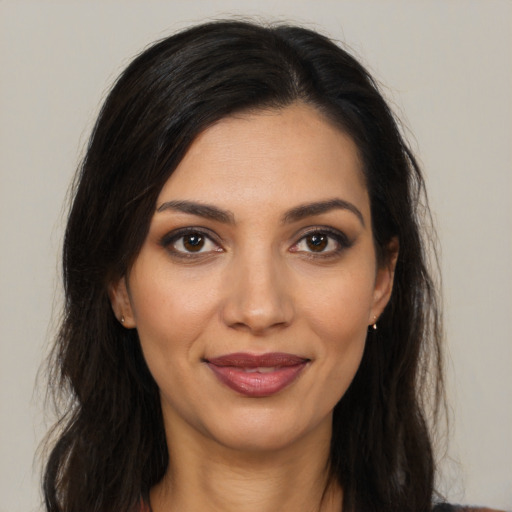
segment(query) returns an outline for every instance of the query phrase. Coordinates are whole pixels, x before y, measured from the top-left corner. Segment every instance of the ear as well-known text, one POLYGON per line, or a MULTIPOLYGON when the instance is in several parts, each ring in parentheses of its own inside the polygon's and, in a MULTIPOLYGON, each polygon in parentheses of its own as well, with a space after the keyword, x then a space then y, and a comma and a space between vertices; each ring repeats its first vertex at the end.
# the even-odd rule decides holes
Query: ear
POLYGON ((123 277, 109 286, 108 293, 113 311, 120 323, 126 328, 135 328, 136 326, 133 310, 131 304, 125 277, 123 277))
POLYGON ((398 240, 395 236, 389 243, 386 248, 385 261, 380 264, 376 274, 373 302, 370 314, 369 325, 375 324, 385 308, 390 299, 393 287, 395 270, 399 252, 399 244, 398 240))

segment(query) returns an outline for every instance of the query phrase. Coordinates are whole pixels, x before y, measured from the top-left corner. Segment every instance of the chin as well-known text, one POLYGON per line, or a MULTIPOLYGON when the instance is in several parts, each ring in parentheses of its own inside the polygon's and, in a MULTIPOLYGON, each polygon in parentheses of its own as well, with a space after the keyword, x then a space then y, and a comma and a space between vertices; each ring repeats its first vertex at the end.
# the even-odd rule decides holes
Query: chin
POLYGON ((211 426, 210 436, 222 446, 242 453, 267 454, 288 449, 299 443, 306 442, 309 436, 314 432, 325 431, 325 438, 329 441, 331 434, 332 412, 320 419, 311 418, 309 422, 303 417, 287 417, 270 409, 263 414, 256 414, 252 411, 238 412, 231 422, 226 415, 222 424, 211 426))
POLYGON ((258 455, 269 454, 285 450, 300 440, 301 436, 297 436, 296 433, 287 432, 282 430, 273 432, 258 430, 260 431, 231 432, 223 437, 223 435, 216 439, 217 442, 227 448, 240 453, 258 455))

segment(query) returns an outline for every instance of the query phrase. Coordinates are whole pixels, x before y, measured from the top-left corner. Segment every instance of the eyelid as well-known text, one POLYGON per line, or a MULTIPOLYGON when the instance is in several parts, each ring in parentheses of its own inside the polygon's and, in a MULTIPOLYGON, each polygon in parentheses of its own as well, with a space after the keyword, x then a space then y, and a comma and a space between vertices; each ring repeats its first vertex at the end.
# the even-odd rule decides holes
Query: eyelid
POLYGON ((292 247, 295 247, 307 237, 316 234, 323 234, 333 239, 339 246, 337 249, 326 252, 302 251, 295 250, 291 252, 300 252, 313 257, 327 257, 338 254, 340 252, 351 247, 353 243, 345 233, 335 228, 328 226, 311 226, 301 231, 292 247))
MULTIPOLYGON (((224 251, 222 239, 214 232, 208 228, 196 226, 189 226, 173 230, 167 233, 159 240, 159 244, 171 254, 174 256, 184 258, 191 258, 209 255, 215 252, 220 252, 224 251), (186 252, 173 249, 172 246, 178 239, 190 234, 200 234, 209 240, 219 248, 219 250, 200 252, 186 252)), ((301 253, 309 257, 320 258, 326 258, 336 255, 352 246, 354 242, 341 230, 328 226, 311 226, 303 229, 294 237, 296 241, 291 245, 290 252, 301 253), (316 234, 323 234, 333 239, 338 246, 335 250, 331 250, 326 252, 303 251, 294 249, 297 245, 307 237, 316 234)))
POLYGON ((186 258, 202 256, 219 251, 211 251, 192 253, 183 252, 172 249, 172 245, 178 240, 186 235, 195 234, 200 234, 209 240, 222 250, 223 250, 222 243, 219 236, 207 228, 191 226, 180 228, 171 231, 167 233, 160 239, 159 244, 172 254, 177 256, 186 258))

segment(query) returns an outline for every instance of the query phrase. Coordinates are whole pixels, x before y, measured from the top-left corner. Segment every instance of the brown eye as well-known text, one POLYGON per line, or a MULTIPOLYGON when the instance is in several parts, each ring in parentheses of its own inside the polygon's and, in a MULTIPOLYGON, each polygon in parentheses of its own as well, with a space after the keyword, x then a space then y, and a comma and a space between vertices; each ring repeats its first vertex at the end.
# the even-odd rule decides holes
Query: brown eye
POLYGON ((204 247, 205 243, 205 239, 201 234, 197 233, 193 233, 185 236, 182 238, 183 242, 183 246, 186 251, 191 252, 199 252, 204 247))
POLYGON ((324 258, 329 257, 334 257, 342 253, 344 249, 348 249, 352 244, 344 233, 338 230, 330 229, 318 229, 305 234, 300 238, 298 242, 291 247, 290 251, 294 253, 301 253, 324 258))
POLYGON ((329 237, 322 233, 316 233, 306 237, 306 243, 309 249, 313 252, 323 252, 328 245, 329 241, 329 237))
POLYGON ((210 236, 199 231, 191 230, 185 231, 181 230, 177 233, 172 233, 164 238, 161 243, 161 244, 173 253, 177 255, 186 255, 184 256, 199 255, 205 253, 218 252, 223 250, 215 243, 210 236))

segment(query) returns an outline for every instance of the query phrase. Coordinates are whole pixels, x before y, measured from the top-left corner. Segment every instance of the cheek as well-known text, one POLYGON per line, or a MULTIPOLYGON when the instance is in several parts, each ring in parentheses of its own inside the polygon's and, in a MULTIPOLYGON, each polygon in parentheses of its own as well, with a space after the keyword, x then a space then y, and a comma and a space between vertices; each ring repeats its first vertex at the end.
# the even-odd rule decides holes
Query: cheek
POLYGON ((159 367, 169 363, 175 365, 184 359, 191 359, 202 348, 194 343, 200 337, 216 314, 217 292, 218 286, 203 276, 195 277, 189 273, 186 278, 178 272, 169 272, 168 266, 153 266, 151 272, 142 272, 135 268, 131 278, 131 287, 132 307, 139 336, 146 359, 151 369, 153 361, 159 367))
POLYGON ((313 330, 319 334, 322 339, 331 340, 338 340, 338 344, 349 343, 352 338, 359 340, 362 334, 366 334, 370 314, 373 304, 374 279, 373 270, 369 265, 369 270, 357 272, 341 271, 334 275, 329 276, 315 287, 310 287, 308 293, 302 296, 307 297, 302 306, 313 330))
POLYGON ((218 286, 206 272, 183 272, 176 270, 164 261, 161 265, 146 263, 142 260, 139 267, 135 268, 130 277, 132 306, 138 328, 156 326, 160 329, 176 331, 183 329, 189 330, 200 324, 205 315, 209 310, 215 300, 215 290, 218 286))
POLYGON ((305 315, 308 319, 309 327, 318 341, 317 346, 317 354, 322 365, 320 373, 324 379, 320 389, 327 390, 325 399, 329 402, 329 407, 333 407, 345 393, 358 369, 363 355, 368 329, 368 320, 373 301, 373 286, 372 273, 365 273, 339 275, 337 279, 330 279, 323 288, 322 293, 311 293, 308 301, 304 306, 307 310, 305 315))

